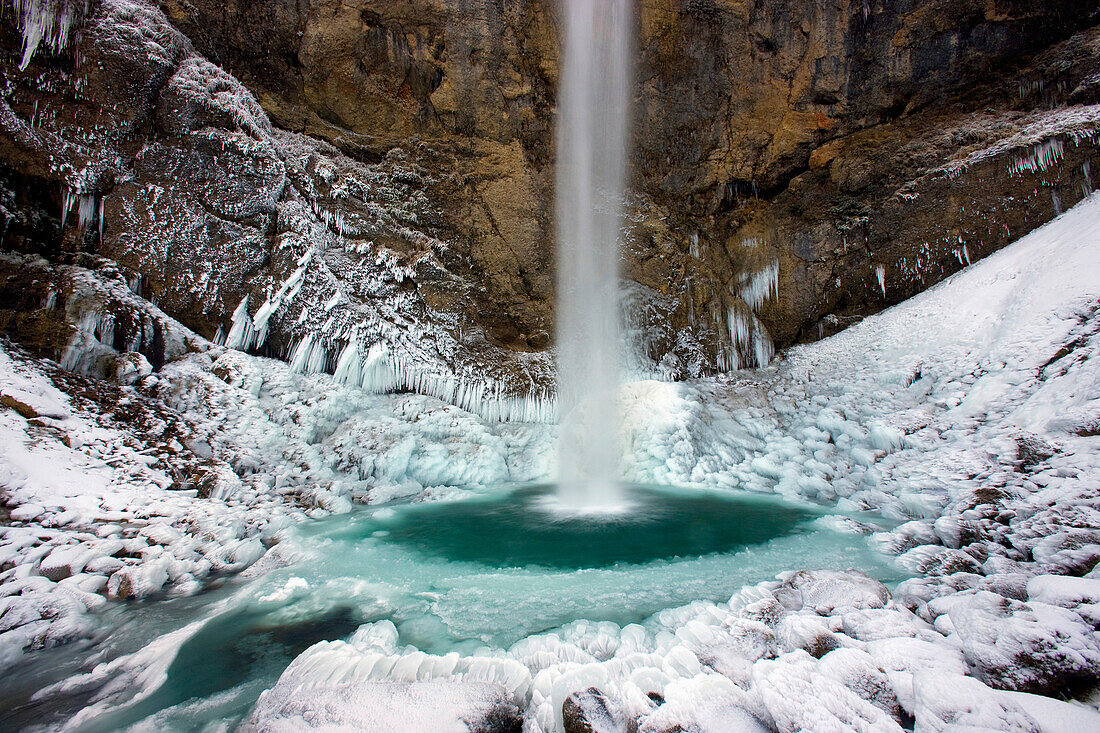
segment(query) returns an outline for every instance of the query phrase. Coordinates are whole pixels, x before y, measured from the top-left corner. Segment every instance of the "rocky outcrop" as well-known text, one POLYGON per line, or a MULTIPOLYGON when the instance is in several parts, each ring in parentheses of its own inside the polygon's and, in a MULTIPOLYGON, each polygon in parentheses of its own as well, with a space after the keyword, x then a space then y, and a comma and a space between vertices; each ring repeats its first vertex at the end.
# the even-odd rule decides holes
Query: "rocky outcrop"
MULTIPOLYGON (((36 46, 30 16, 4 20, 0 33, 7 84, 0 96, 0 204, 7 221, 4 246, 67 262, 88 251, 115 260, 170 314, 207 337, 291 360, 307 369, 336 371, 370 386, 422 390, 496 416, 544 417, 553 377, 547 350, 553 332, 552 163, 558 32, 557 6, 547 0, 502 4, 426 0, 287 3, 277 0, 246 3, 104 0, 84 6, 59 1, 27 4, 81 21, 69 40, 47 34, 36 46)), ((1070 0, 1038 4, 996 0, 850 0, 824 5, 796 0, 646 0, 639 3, 634 179, 623 265, 635 371, 679 378, 769 361, 773 347, 823 336, 928 286, 1041 224, 1091 191, 1100 107, 1100 35, 1095 8, 1070 0)))

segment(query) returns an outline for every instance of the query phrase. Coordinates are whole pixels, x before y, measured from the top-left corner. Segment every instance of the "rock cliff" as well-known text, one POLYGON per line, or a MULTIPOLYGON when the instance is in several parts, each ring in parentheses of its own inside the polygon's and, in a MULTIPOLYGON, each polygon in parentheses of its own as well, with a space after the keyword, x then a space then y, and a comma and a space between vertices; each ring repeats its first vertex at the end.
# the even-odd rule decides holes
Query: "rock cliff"
MULTIPOLYGON (((421 390, 500 417, 540 418, 551 412, 553 305, 553 130, 559 21, 551 0, 505 3, 482 0, 181 2, 21 0, 0 21, 0 204, 6 223, 3 247, 62 264, 111 269, 181 322, 212 339, 291 360, 301 370, 331 370, 371 388, 421 390)), ((1100 109, 1100 11, 1098 2, 993 0, 643 0, 639 3, 634 165, 624 255, 627 315, 638 371, 676 378, 767 362, 776 346, 819 337, 920 291, 1041 224, 1091 191, 1100 109)), ((38 352, 58 357, 66 330, 47 327, 49 287, 31 304, 24 266, 4 264, 0 326, 38 352)))

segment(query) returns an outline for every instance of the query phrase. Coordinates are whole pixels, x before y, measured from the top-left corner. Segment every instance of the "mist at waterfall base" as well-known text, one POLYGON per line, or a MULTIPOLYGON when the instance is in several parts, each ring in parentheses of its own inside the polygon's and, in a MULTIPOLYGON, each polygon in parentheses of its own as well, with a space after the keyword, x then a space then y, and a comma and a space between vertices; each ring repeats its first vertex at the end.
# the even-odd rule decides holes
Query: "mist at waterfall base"
POLYGON ((561 418, 559 438, 559 485, 557 497, 564 508, 599 511, 620 506, 624 498, 617 482, 618 459, 616 397, 619 385, 618 249, 626 164, 631 76, 632 0, 571 0, 563 5, 566 29, 559 102, 556 179, 558 400, 561 418))

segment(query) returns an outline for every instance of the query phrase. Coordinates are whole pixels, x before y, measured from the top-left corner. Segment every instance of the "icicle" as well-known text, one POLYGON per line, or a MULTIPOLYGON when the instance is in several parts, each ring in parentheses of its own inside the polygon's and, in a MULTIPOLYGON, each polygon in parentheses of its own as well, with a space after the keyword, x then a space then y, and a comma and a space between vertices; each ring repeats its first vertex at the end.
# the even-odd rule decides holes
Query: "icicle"
POLYGON ((315 250, 311 247, 298 261, 299 266, 281 286, 278 291, 259 308, 253 318, 254 337, 256 346, 262 346, 266 339, 269 319, 278 309, 293 302, 302 285, 306 271, 312 259, 315 250))
POLYGON ((879 284, 884 300, 886 297, 885 272, 885 266, 881 264, 875 266, 875 274, 879 284))
POLYGON ((779 265, 777 260, 752 275, 745 274, 740 277, 741 284, 738 294, 753 311, 758 310, 765 301, 777 297, 778 293, 778 285, 779 265))
POLYGON ((328 354, 323 341, 319 341, 313 345, 305 365, 305 372, 308 374, 315 374, 324 372, 328 363, 328 354))
POLYGON ((232 316, 232 326, 228 335, 225 340, 225 346, 232 349, 245 350, 251 348, 254 336, 253 323, 248 313, 249 296, 245 295, 232 316))
POLYGON ((360 385, 369 392, 382 393, 390 392, 396 388, 399 382, 406 382, 398 377, 401 375, 400 368, 391 362, 388 350, 384 344, 377 343, 371 346, 361 368, 360 385))
POLYGON ((96 207, 95 194, 80 194, 79 198, 78 213, 78 229, 81 231, 85 230, 87 226, 93 219, 96 207))
POLYGON ((99 196, 98 209, 98 233, 100 244, 103 240, 104 220, 104 205, 106 196, 99 196))
POLYGON ((290 371, 298 373, 302 373, 306 372, 308 362, 313 346, 313 337, 311 334, 306 336, 293 348, 290 363, 290 371))
POLYGON ((47 46, 56 52, 68 45, 72 29, 87 11, 88 5, 87 0, 81 3, 70 0, 13 0, 13 5, 22 36, 23 44, 23 54, 19 67, 21 71, 26 69, 40 44, 45 41, 47 46))
POLYGON ((1064 156, 1064 144, 1060 138, 1051 138, 1040 143, 1035 143, 1026 154, 1017 157, 1009 166, 1009 173, 1013 175, 1022 175, 1025 171, 1032 172, 1041 172, 1062 160, 1064 156))
POLYGON ((357 385, 361 384, 361 367, 363 360, 361 354, 358 336, 354 333, 351 339, 340 354, 335 371, 334 377, 338 382, 357 385))
POLYGON ((73 190, 66 186, 63 196, 63 202, 61 214, 61 229, 64 229, 67 221, 67 217, 75 198, 73 190))
POLYGON ((774 347, 765 327, 753 313, 744 306, 733 305, 729 308, 727 314, 727 325, 733 350, 724 358, 729 366, 736 369, 752 366, 760 368, 768 365, 774 355, 774 347), (750 355, 752 360, 747 359, 750 355))

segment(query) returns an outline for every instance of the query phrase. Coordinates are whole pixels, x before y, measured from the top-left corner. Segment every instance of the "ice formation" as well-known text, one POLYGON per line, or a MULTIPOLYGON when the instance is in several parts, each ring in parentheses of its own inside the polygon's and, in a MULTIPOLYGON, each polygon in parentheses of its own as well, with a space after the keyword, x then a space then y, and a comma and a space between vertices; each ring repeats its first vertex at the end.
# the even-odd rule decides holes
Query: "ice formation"
POLYGON ((747 273, 741 277, 741 284, 738 290, 738 294, 753 311, 757 311, 767 300, 778 297, 778 287, 779 265, 777 260, 771 264, 754 273, 747 273))
POLYGON ((82 3, 77 0, 13 0, 13 7, 23 35, 23 54, 19 69, 26 69, 37 49, 44 41, 49 48, 55 52, 62 50, 69 44, 73 30, 89 9, 87 0, 82 3))

